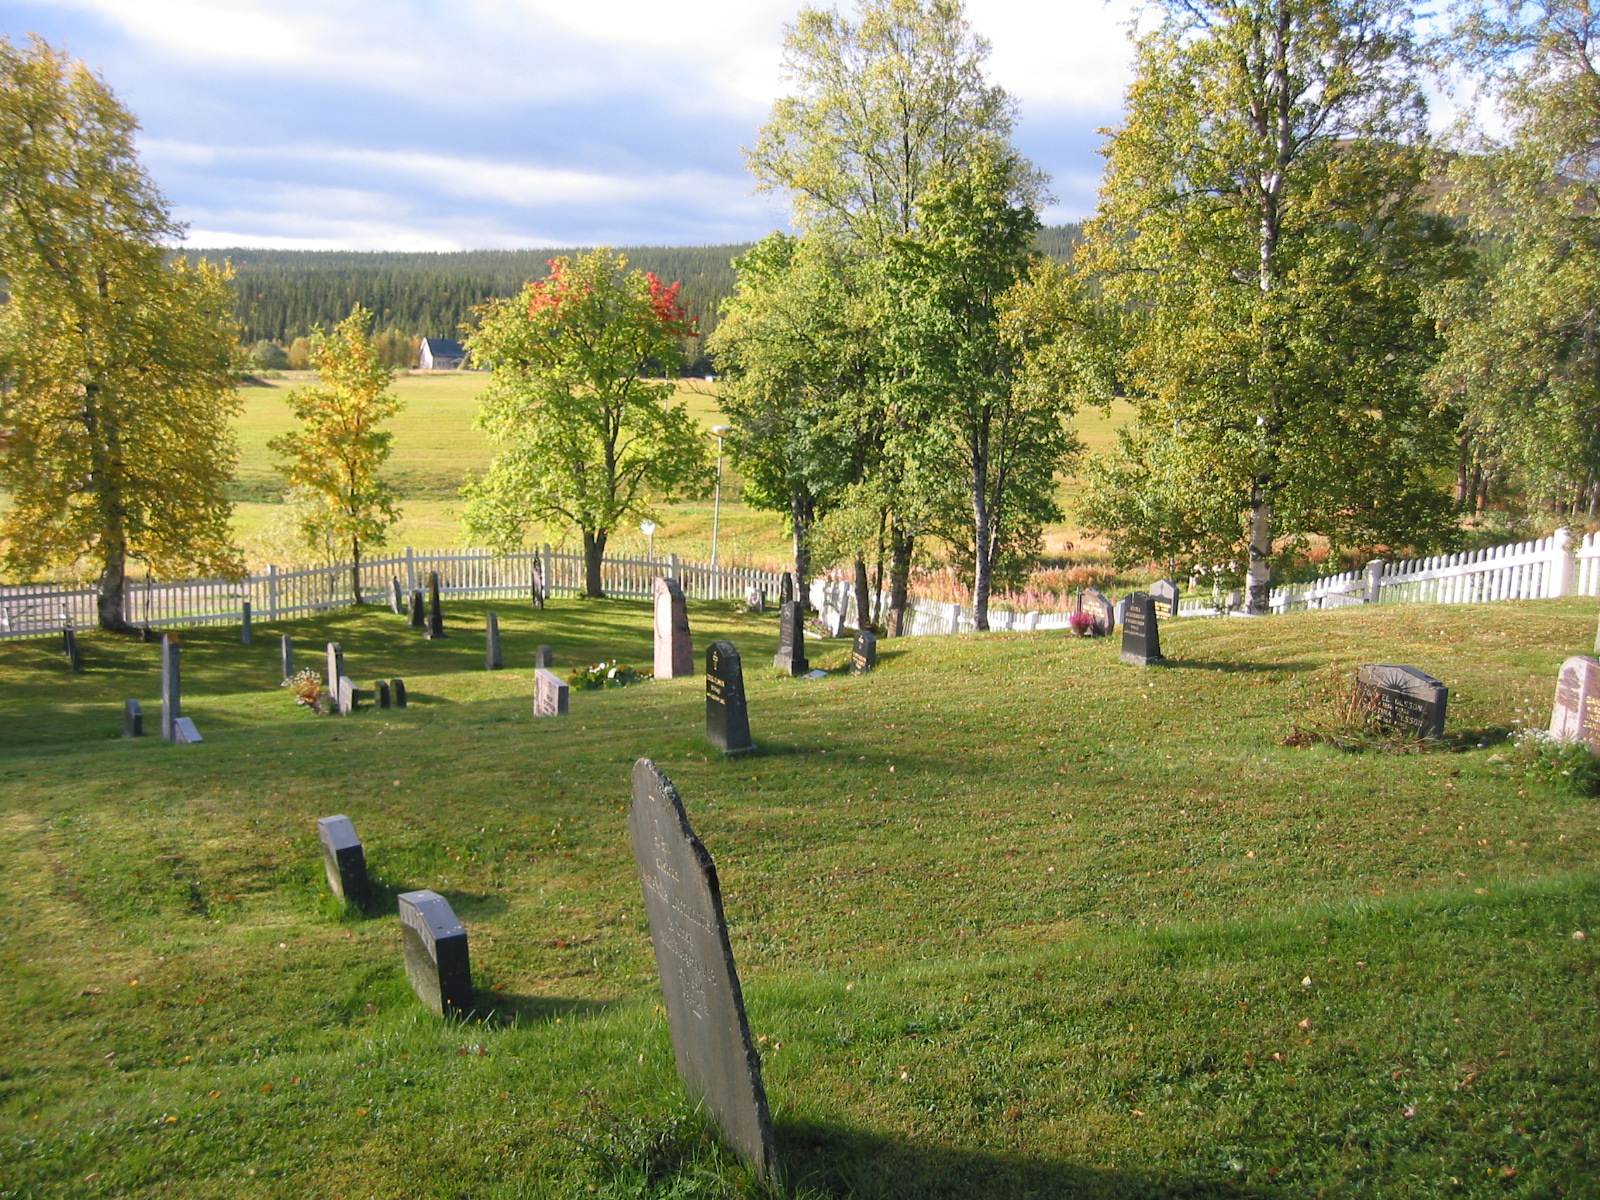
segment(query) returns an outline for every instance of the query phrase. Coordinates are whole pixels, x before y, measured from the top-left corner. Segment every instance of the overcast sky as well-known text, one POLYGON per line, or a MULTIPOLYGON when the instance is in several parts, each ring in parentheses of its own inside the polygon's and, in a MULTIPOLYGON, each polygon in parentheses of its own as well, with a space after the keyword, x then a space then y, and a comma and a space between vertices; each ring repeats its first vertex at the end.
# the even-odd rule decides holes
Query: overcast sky
MULTIPOLYGON (((196 246, 445 250, 593 244, 703 244, 750 240, 786 223, 786 203, 753 193, 742 155, 782 89, 781 36, 801 0, 357 0, 8 0, 0 9, 0 33, 17 41, 32 31, 96 68, 142 123, 141 155, 196 246)), ((1016 142, 1052 178, 1057 201, 1045 220, 1065 221, 1091 213, 1100 169, 1098 129, 1115 121, 1127 79, 1126 0, 967 0, 970 23, 994 45, 989 72, 1021 105, 1016 142)))

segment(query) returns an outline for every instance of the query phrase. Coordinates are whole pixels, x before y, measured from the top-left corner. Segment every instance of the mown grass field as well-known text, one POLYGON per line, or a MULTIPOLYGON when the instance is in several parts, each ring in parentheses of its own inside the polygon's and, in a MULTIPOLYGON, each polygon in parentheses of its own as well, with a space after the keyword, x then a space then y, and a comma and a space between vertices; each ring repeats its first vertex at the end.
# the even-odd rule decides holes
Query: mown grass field
MULTIPOLYGON (((155 646, 85 636, 89 673, 71 678, 47 641, 0 645, 0 842, 7 864, 0 934, 0 1197, 723 1197, 757 1193, 678 1088, 625 828, 630 764, 649 755, 674 779, 718 869, 791 1197, 1596 1196, 1599 1172, 1600 804, 1518 776, 1496 758, 1517 721, 1546 722, 1558 663, 1593 642, 1593 600, 1453 608, 1404 605, 1248 621, 1179 621, 1162 629, 1168 667, 1122 667, 1114 643, 1011 633, 885 643, 875 676, 789 681, 764 668, 777 643, 773 619, 691 605, 697 650, 726 635, 743 650, 758 756, 726 762, 707 752, 698 679, 574 696, 567 720, 530 718, 532 648, 550 642, 562 668, 604 657, 647 663, 650 620, 641 603, 560 601, 544 613, 498 604, 509 671, 482 672, 482 606, 451 605, 451 638, 425 643, 376 610, 258 629, 250 649, 230 629, 184 633, 185 706, 208 740, 195 748, 116 740, 123 697, 156 698, 155 646), (443 891, 470 929, 480 1014, 463 1024, 432 1020, 408 994, 393 912, 355 918, 326 897, 313 820, 336 811, 353 817, 384 898, 417 886, 443 891), (1365 661, 1410 662, 1451 684, 1450 752, 1349 754, 1279 744, 1315 694, 1318 671, 1365 661), (412 708, 320 719, 295 709, 277 686, 277 632, 292 631, 306 663, 337 637, 354 678, 406 677, 412 708)), ((841 666, 848 643, 814 643, 813 661, 841 666)))

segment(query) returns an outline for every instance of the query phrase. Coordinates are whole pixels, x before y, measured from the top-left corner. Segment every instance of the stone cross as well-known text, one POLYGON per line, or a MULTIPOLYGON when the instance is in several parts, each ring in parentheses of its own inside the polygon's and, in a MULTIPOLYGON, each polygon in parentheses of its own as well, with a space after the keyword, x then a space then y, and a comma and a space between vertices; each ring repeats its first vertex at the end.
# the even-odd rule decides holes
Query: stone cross
POLYGON ((444 897, 430 889, 400 894, 397 899, 403 937, 403 950, 406 973, 413 990, 426 1007, 439 1016, 464 1014, 472 1009, 472 988, 467 933, 444 897))
POLYGON ((161 644, 161 734, 163 743, 172 743, 176 740, 175 723, 181 716, 181 681, 178 643, 169 635, 164 635, 161 644))
POLYGON ((1152 597, 1144 592, 1136 592, 1127 597, 1128 605, 1124 619, 1120 658, 1122 662, 1142 666, 1149 666, 1163 661, 1160 647, 1158 622, 1152 597))
POLYGON ((1565 661, 1559 671, 1554 705, 1549 730, 1550 736, 1565 741, 1583 741, 1593 753, 1600 755, 1600 660, 1586 656, 1572 656, 1565 661))
POLYGON ((1358 689, 1371 700, 1377 722, 1383 727, 1408 732, 1425 739, 1442 737, 1447 712, 1448 689, 1441 681, 1410 666, 1395 664, 1370 664, 1359 667, 1357 674, 1358 689))
POLYGON ((804 641, 804 610, 801 602, 792 600, 780 603, 779 646, 773 661, 774 666, 791 676, 802 676, 809 670, 804 641))
POLYGON ((706 729, 708 738, 716 749, 729 757, 752 752, 755 748, 751 739, 741 660, 736 648, 728 641, 720 640, 712 643, 707 652, 706 685, 706 729))
POLYGON ((533 716, 538 717, 552 717, 565 715, 569 712, 570 685, 549 669, 539 668, 535 672, 535 691, 533 703, 533 716))
POLYGON ((497 614, 490 610, 486 615, 486 647, 485 670, 494 671, 503 669, 503 662, 497 614))
POLYGON ((876 638, 871 630, 860 630, 855 637, 849 669, 849 674, 857 676, 867 674, 875 669, 877 657, 876 638))
POLYGON ((334 642, 328 642, 326 652, 326 673, 325 678, 327 690, 337 696, 338 681, 345 672, 341 644, 334 642))
POLYGON ((694 656, 684 594, 678 580, 659 576, 654 583, 654 677, 659 680, 688 676, 694 672, 694 656))
POLYGON ((371 894, 363 847, 349 818, 342 814, 318 819, 317 824, 327 882, 332 893, 364 912, 370 906, 371 894))
POLYGON ((294 656, 292 639, 290 634, 285 633, 280 636, 280 654, 282 677, 286 680, 292 678, 294 674, 294 656))
POLYGON ((429 607, 426 636, 431 639, 440 639, 446 637, 441 605, 439 576, 437 571, 430 571, 428 579, 429 607))
POLYGON ((127 738, 143 737, 144 733, 142 707, 137 699, 127 699, 125 703, 124 723, 122 737, 127 738))
POLYGON ((650 761, 642 758, 634 766, 629 831, 658 968, 678 1073, 692 1098, 705 1104, 730 1147, 767 1185, 776 1185, 778 1167, 769 1109, 732 954, 714 861, 689 825, 681 799, 669 779, 650 761))

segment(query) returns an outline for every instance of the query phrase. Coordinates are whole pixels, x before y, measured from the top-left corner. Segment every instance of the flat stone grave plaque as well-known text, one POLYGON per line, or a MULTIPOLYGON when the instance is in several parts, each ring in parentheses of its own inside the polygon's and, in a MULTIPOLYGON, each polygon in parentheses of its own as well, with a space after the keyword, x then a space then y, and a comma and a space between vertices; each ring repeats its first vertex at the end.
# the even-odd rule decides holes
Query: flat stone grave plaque
POLYGON ((1169 579, 1162 579, 1155 582, 1149 590, 1159 619, 1168 619, 1175 618, 1177 614, 1179 595, 1176 583, 1169 579))
POLYGON ((125 703, 124 722, 122 737, 127 738, 135 738, 144 736, 142 707, 137 699, 127 699, 125 703))
POLYGON ((485 670, 494 671, 503 669, 503 663, 497 614, 490 610, 486 615, 486 651, 485 670))
POLYGON ((797 601, 789 601, 779 605, 779 640, 778 651, 773 660, 773 666, 793 677, 803 675, 809 670, 804 641, 804 617, 803 606, 797 601))
POLYGON ((280 663, 283 680, 291 679, 294 674, 294 655, 291 635, 285 633, 280 636, 280 663))
POLYGON ((1565 661, 1559 671, 1554 705, 1549 731, 1552 737, 1569 741, 1583 741, 1594 754, 1600 755, 1600 661, 1593 657, 1573 656, 1565 661))
POLYGON ((535 668, 553 669, 553 649, 547 645, 541 645, 536 648, 535 657, 535 668))
POLYGON ((755 748, 750 735, 747 705, 740 657, 735 647, 729 641, 719 640, 710 645, 707 654, 706 683, 706 735, 714 747, 726 755, 733 756, 752 752, 755 748))
POLYGON ((566 715, 569 711, 570 685, 549 669, 540 668, 535 670, 535 691, 533 707, 533 715, 537 717, 552 717, 566 715))
POLYGON ((472 1009, 472 990, 467 932, 443 896, 425 889, 401 894, 398 898, 399 915, 402 927, 404 960, 407 977, 417 997, 437 1016, 464 1014, 472 1009))
POLYGON ((374 682, 373 691, 377 705, 380 710, 388 710, 391 706, 391 694, 389 684, 381 679, 374 682))
POLYGON ((423 593, 420 589, 412 591, 410 598, 409 627, 419 629, 426 629, 425 603, 423 593))
POLYGON ((164 635, 160 646, 161 666, 161 734, 163 742, 172 744, 176 739, 175 723, 181 716, 181 683, 180 650, 176 641, 169 635, 164 635))
POLYGON ((753 613, 763 613, 765 609, 765 589, 758 587, 748 587, 745 594, 746 608, 753 613))
POLYGON ((684 594, 678 580, 659 576, 654 583, 654 678, 667 679, 689 676, 694 672, 694 656, 684 594))
POLYGON ((730 946, 714 862, 689 825, 681 799, 669 779, 647 758, 635 762, 629 829, 660 978, 678 1073, 691 1097, 706 1104, 730 1147, 768 1184, 777 1183, 777 1159, 768 1105, 730 946))
POLYGON ((390 687, 392 692, 394 707, 398 709, 403 709, 407 707, 407 696, 406 687, 403 679, 395 678, 390 680, 390 687))
POLYGON ((349 818, 343 814, 317 819, 318 833, 323 852, 323 862, 328 886, 333 893, 364 912, 369 907, 371 895, 363 847, 349 818))
POLYGON ((429 607, 426 636, 431 639, 441 639, 446 637, 441 603, 439 575, 437 571, 429 571, 428 583, 429 607))
POLYGON ((177 717, 173 723, 173 742, 180 744, 200 744, 203 740, 192 719, 187 717, 177 717))
POLYGON ((1161 662, 1163 657, 1160 651, 1158 622, 1152 597, 1145 592, 1135 592, 1128 597, 1128 607, 1124 619, 1120 658, 1122 662, 1134 665, 1146 666, 1161 662))
POLYGON ((864 675, 875 669, 877 656, 876 637, 871 630, 862 630, 857 633, 854 641, 849 671, 851 675, 864 675))
POLYGON ((1358 688, 1372 699, 1377 722, 1386 728, 1409 732, 1420 738, 1436 738, 1442 736, 1447 713, 1448 689, 1441 681, 1410 666, 1394 664, 1368 664, 1360 667, 1357 674, 1358 688))
POLYGON ((1095 622, 1094 631, 1101 636, 1109 636, 1113 633, 1116 623, 1115 607, 1097 588, 1091 587, 1084 590, 1081 597, 1082 610, 1090 613, 1095 622))

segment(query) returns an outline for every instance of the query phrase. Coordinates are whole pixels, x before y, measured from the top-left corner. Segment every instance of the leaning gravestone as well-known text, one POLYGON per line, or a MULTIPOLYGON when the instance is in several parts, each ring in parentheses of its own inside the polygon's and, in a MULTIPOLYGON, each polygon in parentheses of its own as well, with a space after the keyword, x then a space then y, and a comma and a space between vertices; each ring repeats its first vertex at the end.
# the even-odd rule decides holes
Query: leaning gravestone
POLYGON ((780 604, 779 611, 780 618, 778 651, 773 660, 774 666, 792 677, 804 675, 809 669, 804 642, 804 617, 802 605, 797 601, 788 601, 780 604))
POLYGON ((1160 649, 1158 621, 1152 597, 1145 592, 1135 592, 1128 597, 1128 606, 1124 620, 1120 657, 1121 661, 1133 665, 1148 666, 1164 661, 1160 649))
POLYGON ((380 679, 374 682, 373 691, 377 705, 380 710, 388 710, 391 706, 391 694, 388 682, 380 679))
POLYGON ((467 935, 446 899, 430 889, 402 893, 398 898, 399 916, 402 924, 404 960, 407 977, 419 999, 437 1016, 462 1014, 472 1009, 472 990, 467 935))
POLYGON ((497 615, 492 610, 486 614, 486 651, 485 670, 494 671, 503 669, 503 661, 497 615))
POLYGON ((539 645, 535 652, 535 668, 553 669, 553 649, 547 645, 539 645))
POLYGON ((540 668, 535 670, 535 691, 532 714, 536 717, 552 717, 566 715, 569 711, 570 685, 550 670, 540 668))
POLYGON ((179 717, 173 723, 173 742, 180 744, 200 744, 203 740, 191 718, 179 717))
POLYGON ((408 701, 406 687, 403 679, 395 678, 390 680, 390 687, 393 694, 394 708, 403 709, 407 707, 408 701))
POLYGON ((1149 590, 1154 603, 1158 619, 1171 619, 1177 616, 1179 593, 1176 583, 1169 579, 1162 579, 1155 582, 1149 590))
POLYGON ((635 763, 629 830, 660 978, 678 1073, 693 1098, 706 1104, 731 1148, 769 1185, 777 1183, 777 1157, 767 1101, 730 946, 714 862, 689 825, 683 805, 671 782, 651 761, 642 758, 635 763))
POLYGON ((1448 689, 1441 681, 1410 666, 1391 664, 1368 664, 1360 667, 1357 674, 1358 689, 1372 700, 1375 719, 1383 727, 1411 733, 1420 738, 1436 738, 1442 736, 1447 713, 1448 689))
POLYGON ((323 851, 323 862, 328 886, 333 893, 364 912, 370 906, 371 894, 363 847, 349 818, 341 814, 317 820, 318 832, 323 851))
POLYGON ((727 640, 713 642, 707 653, 706 690, 706 722, 707 736, 714 746, 725 755, 734 756, 752 752, 755 748, 750 736, 748 712, 740 657, 735 647, 727 640))
POLYGON ((393 615, 405 615, 405 604, 402 586, 398 577, 391 577, 390 599, 393 615))
POLYGON ((678 580, 659 576, 654 582, 654 677, 659 680, 688 676, 694 672, 694 657, 684 594, 678 580))
POLYGON ((333 642, 328 642, 326 652, 326 671, 325 680, 328 691, 334 694, 336 701, 339 681, 345 672, 341 644, 333 642))
POLYGON ((420 588, 411 592, 408 627, 425 630, 427 626, 425 611, 424 595, 420 588))
POLYGON ((1564 662, 1559 672, 1554 706, 1549 731, 1552 737, 1567 741, 1583 741, 1593 753, 1600 755, 1600 661, 1588 656, 1572 656, 1564 662))
POLYGON ((854 641, 849 670, 851 675, 864 675, 874 670, 876 666, 877 652, 875 634, 869 630, 862 630, 857 633, 854 641))
POLYGON ((1094 620, 1094 632, 1100 636, 1110 636, 1114 631, 1116 620, 1115 608, 1105 596, 1096 587, 1089 587, 1082 592, 1080 599, 1082 610, 1090 613, 1094 620))
POLYGON ((293 647, 291 635, 285 633, 280 636, 280 655, 282 676, 286 681, 294 676, 294 662, 293 647))
POLYGON ((134 738, 144 736, 142 707, 137 699, 128 699, 125 703, 124 723, 122 737, 127 738, 134 738))
POLYGON ((439 576, 437 571, 430 571, 428 579, 429 607, 426 637, 430 639, 441 639, 446 637, 441 605, 439 576))
POLYGON ((181 716, 181 681, 178 643, 169 635, 164 635, 161 644, 161 736, 164 743, 176 742, 175 723, 181 716))

